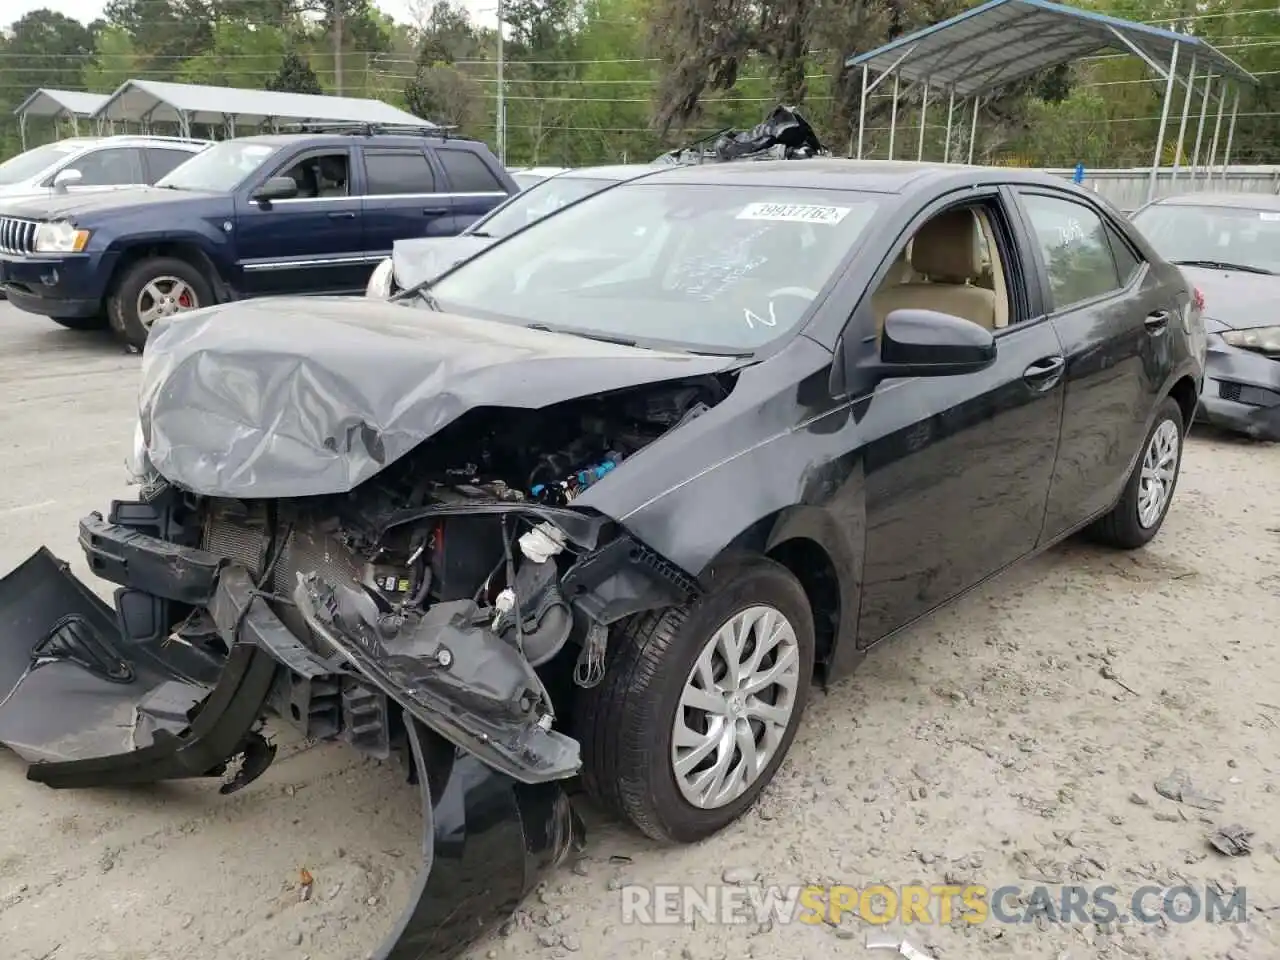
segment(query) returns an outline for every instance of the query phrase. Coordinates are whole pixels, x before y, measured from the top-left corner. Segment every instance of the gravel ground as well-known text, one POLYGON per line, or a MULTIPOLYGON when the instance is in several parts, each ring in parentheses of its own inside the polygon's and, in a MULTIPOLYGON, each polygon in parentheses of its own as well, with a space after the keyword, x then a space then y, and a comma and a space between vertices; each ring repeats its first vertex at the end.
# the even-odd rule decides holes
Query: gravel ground
MULTIPOLYGON (((1072 542, 1012 572, 873 653, 854 677, 815 697, 790 758, 756 812, 699 848, 661 850, 585 809, 589 838, 584 860, 563 867, 502 932, 476 947, 470 957, 609 955, 613 960, 862 957, 864 932, 899 933, 938 960, 1123 957, 1255 960, 1280 958, 1280 724, 1280 449, 1197 432, 1190 441, 1177 499, 1161 536, 1146 550, 1125 556, 1072 542), (1121 905, 1141 885, 1246 888, 1248 923, 941 925, 899 927, 724 924, 640 926, 621 923, 622 884, 717 883, 724 877, 737 882, 875 884, 1112 884, 1121 905), (1206 844, 1213 829, 1230 823, 1256 830, 1250 855, 1228 858, 1206 844), (1154 788, 1178 769, 1196 784, 1176 803, 1154 788)), ((179 784, 127 791, 53 791, 25 780, 19 759, 0 752, 0 944, 12 960, 176 960, 182 958, 362 960, 384 936, 407 898, 417 860, 419 812, 396 770, 363 761, 346 748, 291 741, 282 735, 281 757, 253 788, 224 799, 208 784, 179 784), (297 886, 304 867, 314 878, 313 896, 301 902, 297 886)), ((0 441, 6 473, 0 488, 0 572, 45 543, 87 577, 75 539, 77 518, 122 494, 138 361, 102 339, 74 334, 0 304, 0 441)))

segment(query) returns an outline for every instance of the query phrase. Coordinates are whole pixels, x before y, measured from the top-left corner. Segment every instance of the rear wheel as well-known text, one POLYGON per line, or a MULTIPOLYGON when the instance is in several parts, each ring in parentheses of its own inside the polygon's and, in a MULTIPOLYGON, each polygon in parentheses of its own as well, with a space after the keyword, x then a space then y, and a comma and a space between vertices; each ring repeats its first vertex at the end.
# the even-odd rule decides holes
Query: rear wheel
POLYGON ((691 604, 637 616, 612 636, 605 675, 599 685, 586 691, 578 718, 583 749, 583 781, 589 793, 610 811, 629 820, 652 839, 690 844, 720 831, 747 811, 776 773, 794 739, 809 691, 814 661, 813 618, 802 586, 785 567, 763 558, 746 563, 718 589, 691 604))
POLYGON ((1143 451, 1115 507, 1091 526, 1088 532, 1095 540, 1122 549, 1133 549, 1143 546, 1152 540, 1162 525, 1172 500, 1180 470, 1185 432, 1181 409, 1173 397, 1163 400, 1144 444, 1143 451))
POLYGON ((142 260, 128 268, 120 278, 108 300, 108 313, 112 329, 129 346, 139 350, 144 347, 152 325, 159 319, 210 305, 213 301, 212 287, 196 267, 184 260, 171 257, 154 257, 142 260))

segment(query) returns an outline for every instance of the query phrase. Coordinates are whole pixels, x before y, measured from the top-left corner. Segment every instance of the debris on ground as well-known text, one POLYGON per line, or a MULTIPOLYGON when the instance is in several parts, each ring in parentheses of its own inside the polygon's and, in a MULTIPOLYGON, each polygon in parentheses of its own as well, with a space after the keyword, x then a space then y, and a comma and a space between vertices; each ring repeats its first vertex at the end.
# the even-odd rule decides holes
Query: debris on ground
POLYGON ((1176 768, 1167 776, 1153 783, 1155 791, 1166 799, 1199 809, 1211 810, 1219 808, 1224 801, 1206 794, 1195 788, 1189 774, 1184 770, 1176 768))
POLYGON ((1209 844, 1224 855, 1233 857, 1250 855, 1251 849, 1251 842, 1254 832, 1237 823, 1219 828, 1208 839, 1209 844))

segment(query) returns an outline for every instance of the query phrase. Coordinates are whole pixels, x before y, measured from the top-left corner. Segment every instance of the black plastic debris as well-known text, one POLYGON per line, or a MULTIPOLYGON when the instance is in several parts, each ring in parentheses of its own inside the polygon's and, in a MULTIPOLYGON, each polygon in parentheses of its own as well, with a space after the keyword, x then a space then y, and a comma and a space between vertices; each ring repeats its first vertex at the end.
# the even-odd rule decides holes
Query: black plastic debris
POLYGON ((1246 856, 1251 853, 1251 842, 1254 832, 1237 823, 1219 828, 1208 839, 1209 844, 1220 853, 1230 857, 1246 856))
POLYGON ((778 104, 769 114, 764 121, 748 131, 724 130, 662 155, 655 159, 656 163, 682 164, 757 159, 798 159, 830 155, 828 148, 821 142, 813 128, 796 107, 778 104))

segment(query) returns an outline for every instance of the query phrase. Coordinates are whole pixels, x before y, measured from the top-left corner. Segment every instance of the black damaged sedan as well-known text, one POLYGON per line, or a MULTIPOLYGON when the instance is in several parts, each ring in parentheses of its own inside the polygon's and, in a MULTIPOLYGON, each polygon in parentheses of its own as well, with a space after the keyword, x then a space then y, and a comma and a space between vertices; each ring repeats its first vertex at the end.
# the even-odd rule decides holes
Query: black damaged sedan
POLYGON ((144 354, 135 458, 141 494, 81 521, 80 540, 94 574, 119 586, 108 608, 44 550, 0 582, 0 738, 29 761, 28 776, 57 788, 220 776, 224 793, 244 788, 273 761, 267 718, 384 758, 399 757, 420 790, 426 819, 423 872, 413 904, 377 956, 399 960, 448 956, 510 910, 546 869, 582 840, 581 825, 561 785, 576 776, 597 803, 658 840, 689 844, 725 828, 749 808, 784 760, 814 686, 849 672, 869 647, 1016 562, 1082 529, 1117 548, 1139 548, 1157 534, 1169 508, 1203 376, 1205 334, 1188 285, 1121 216, 1062 180, 1014 170, 815 159, 676 167, 585 199, 507 238, 397 302, 351 299, 262 300, 214 306, 156 325, 144 354))

